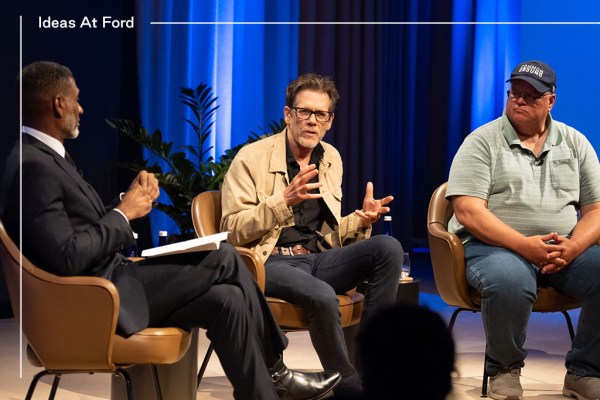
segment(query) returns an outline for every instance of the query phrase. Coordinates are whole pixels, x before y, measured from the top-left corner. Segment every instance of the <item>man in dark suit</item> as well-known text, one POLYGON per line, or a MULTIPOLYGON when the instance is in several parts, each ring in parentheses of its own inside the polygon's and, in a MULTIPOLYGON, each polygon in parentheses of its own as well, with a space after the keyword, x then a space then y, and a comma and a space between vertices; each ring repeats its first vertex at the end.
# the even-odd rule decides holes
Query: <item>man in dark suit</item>
POLYGON ((10 235, 16 242, 22 225, 22 251, 33 263, 55 274, 64 276, 83 275, 104 277, 114 282, 119 292, 121 303, 118 325, 119 333, 126 336, 150 326, 178 326, 184 328, 205 328, 226 373, 234 388, 234 398, 240 399, 320 399, 340 381, 338 372, 304 373, 288 370, 283 363, 281 355, 288 342, 270 313, 263 295, 232 245, 223 244, 219 250, 152 259, 137 263, 129 261, 120 252, 134 241, 129 221, 147 215, 159 194, 158 183, 154 175, 141 171, 115 207, 105 208, 96 192, 79 174, 63 145, 64 139, 75 139, 79 133, 79 117, 84 112, 78 100, 79 91, 72 74, 67 67, 51 62, 34 62, 22 70, 23 128, 22 153, 18 142, 8 159, 2 184, 0 213, 10 235), (22 198, 19 194, 20 169, 22 173, 22 198), (18 214, 22 203, 22 221, 18 214))

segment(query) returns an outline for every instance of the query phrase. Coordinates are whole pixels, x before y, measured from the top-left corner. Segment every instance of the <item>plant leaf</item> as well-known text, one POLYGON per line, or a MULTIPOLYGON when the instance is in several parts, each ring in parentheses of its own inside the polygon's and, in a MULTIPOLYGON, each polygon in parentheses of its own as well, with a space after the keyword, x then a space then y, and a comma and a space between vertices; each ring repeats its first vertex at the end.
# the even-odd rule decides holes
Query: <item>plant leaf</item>
POLYGON ((285 128, 285 120, 274 121, 269 124, 270 132, 260 128, 260 135, 251 131, 246 142, 225 151, 216 162, 210 154, 213 146, 207 146, 219 106, 211 88, 206 84, 201 82, 195 89, 184 87, 180 89, 180 97, 182 104, 190 110, 194 117, 190 119, 183 117, 184 121, 196 132, 198 142, 193 145, 187 144, 177 147, 180 151, 173 151, 174 143, 166 141, 162 132, 156 128, 151 134, 138 122, 126 119, 106 118, 107 125, 132 139, 165 163, 164 168, 156 162, 150 164, 148 160, 117 162, 119 167, 137 172, 144 170, 154 173, 163 191, 167 194, 171 204, 156 202, 154 207, 164 213, 176 223, 183 236, 193 235, 193 226, 190 213, 193 198, 201 192, 220 189, 224 178, 232 161, 239 150, 245 145, 276 133, 285 128))

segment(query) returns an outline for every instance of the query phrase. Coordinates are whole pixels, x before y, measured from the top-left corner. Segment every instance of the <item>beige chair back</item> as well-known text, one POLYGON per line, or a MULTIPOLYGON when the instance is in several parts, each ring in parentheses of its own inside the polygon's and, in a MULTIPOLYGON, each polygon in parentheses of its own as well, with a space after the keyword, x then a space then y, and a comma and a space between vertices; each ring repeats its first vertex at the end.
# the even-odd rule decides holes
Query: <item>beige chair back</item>
POLYGON ((25 337, 42 364, 49 370, 112 370, 116 368, 111 359, 112 346, 115 334, 119 303, 119 298, 116 288, 111 282, 104 279, 92 277, 59 277, 37 268, 26 257, 22 257, 23 268, 20 267, 21 254, 6 232, 4 227, 0 222, 0 254, 13 313, 17 321, 21 323, 25 337), (22 293, 20 290, 22 277, 22 293))
MULTIPOLYGON (((126 378, 129 398, 131 395, 131 383, 121 367, 139 364, 152 364, 156 378, 155 364, 171 364, 180 360, 190 347, 191 333, 176 327, 147 328, 127 338, 117 335, 116 330, 119 307, 119 294, 113 283, 103 278, 82 276, 66 277, 56 276, 37 267, 24 257, 6 232, 4 225, 0 221, 0 256, 13 313, 16 319, 23 326, 23 333, 28 343, 27 356, 32 365, 45 368, 33 378, 27 397, 31 398, 38 380, 45 374, 55 374, 54 386, 58 386, 60 374, 69 373, 114 372, 126 378)), ((160 399, 160 388, 155 377, 156 394, 160 399)))
POLYGON ((429 204, 427 222, 430 253, 436 286, 441 297, 447 304, 457 307, 471 309, 479 309, 479 302, 475 303, 472 298, 474 294, 467 283, 464 260, 464 249, 461 240, 454 234, 447 231, 448 223, 453 214, 452 203, 445 198, 447 183, 444 183, 434 191, 429 204))

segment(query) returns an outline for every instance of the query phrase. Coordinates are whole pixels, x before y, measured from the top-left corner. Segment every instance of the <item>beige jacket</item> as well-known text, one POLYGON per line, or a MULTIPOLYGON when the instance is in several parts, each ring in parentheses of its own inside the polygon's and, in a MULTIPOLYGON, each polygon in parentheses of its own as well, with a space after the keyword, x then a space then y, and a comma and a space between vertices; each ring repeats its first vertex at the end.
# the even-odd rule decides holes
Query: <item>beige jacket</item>
MULTIPOLYGON (((285 204, 283 192, 289 181, 287 173, 285 136, 287 129, 279 133, 243 147, 235 157, 225 177, 222 189, 222 208, 221 231, 230 231, 229 242, 234 245, 247 247, 257 252, 262 259, 266 261, 276 244, 283 228, 294 225, 293 209, 285 204)), ((343 167, 339 152, 328 143, 321 142, 324 149, 324 154, 319 166, 319 182, 323 184, 319 191, 336 222, 332 227, 326 221, 318 232, 331 247, 337 247, 370 237, 372 227, 362 228, 360 216, 352 214, 341 218, 342 182, 343 167)))

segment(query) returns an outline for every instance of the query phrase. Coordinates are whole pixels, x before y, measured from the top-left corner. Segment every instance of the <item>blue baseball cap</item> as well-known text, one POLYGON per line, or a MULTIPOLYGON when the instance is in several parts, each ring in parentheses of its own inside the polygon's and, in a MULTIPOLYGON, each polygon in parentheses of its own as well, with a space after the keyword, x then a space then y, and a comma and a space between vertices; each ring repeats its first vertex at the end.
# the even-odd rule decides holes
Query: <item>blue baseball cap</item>
POLYGON ((535 60, 531 60, 518 64, 512 72, 510 78, 505 82, 509 82, 516 79, 524 80, 533 86, 538 92, 543 93, 550 91, 550 92, 554 93, 556 89, 556 75, 553 69, 547 64, 543 62, 535 60))

